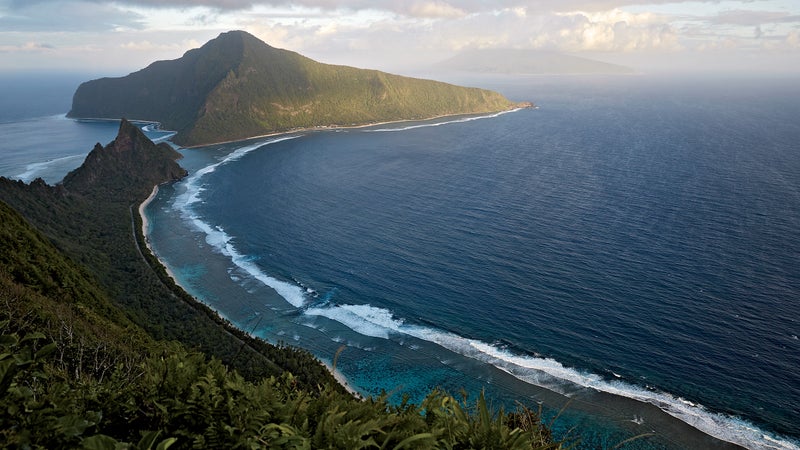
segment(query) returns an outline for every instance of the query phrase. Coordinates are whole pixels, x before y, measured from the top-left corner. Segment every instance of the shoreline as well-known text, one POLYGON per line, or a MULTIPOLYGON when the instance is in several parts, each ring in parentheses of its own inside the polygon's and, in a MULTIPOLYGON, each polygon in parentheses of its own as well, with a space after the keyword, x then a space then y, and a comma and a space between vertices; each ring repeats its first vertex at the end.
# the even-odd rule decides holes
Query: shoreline
POLYGON ((517 102, 513 107, 503 110, 469 113, 461 113, 447 114, 425 118, 392 120, 386 121, 352 125, 320 125, 308 127, 303 127, 280 131, 276 131, 260 135, 245 137, 222 141, 192 145, 185 146, 177 144, 184 149, 190 149, 206 147, 214 145, 222 145, 259 139, 296 133, 345 130, 360 129, 375 126, 415 122, 423 122, 452 117, 458 117, 481 116, 487 114, 497 114, 510 113, 525 109, 538 109, 538 106, 530 102, 517 102), (529 105, 521 106, 524 103, 529 103, 529 105))
POLYGON ((175 284, 185 291, 187 290, 179 283, 175 275, 171 270, 157 255, 153 250, 148 236, 149 222, 145 210, 148 205, 155 199, 159 191, 159 185, 155 185, 150 195, 139 205, 138 210, 142 225, 141 230, 145 245, 149 251, 159 262, 165 270, 168 276, 172 279, 175 284))
MULTIPOLYGON (((662 413, 667 414, 681 422, 692 427, 700 433, 701 433, 719 440, 723 442, 727 442, 736 445, 742 445, 729 440, 723 439, 723 438, 702 430, 695 425, 680 418, 660 408, 662 413)), ((336 369, 324 361, 321 361, 331 373, 338 382, 350 392, 354 394, 357 394, 349 385, 346 378, 336 369)), ((147 237, 146 233, 147 227, 144 216, 144 208, 150 203, 157 193, 158 186, 154 186, 154 191, 151 195, 140 207, 140 215, 143 220, 143 234, 147 237)), ((175 281, 175 278, 161 259, 156 256, 156 257, 162 264, 175 281)), ((291 134, 288 132, 286 133, 277 133, 267 136, 271 136, 283 134, 291 134)), ((650 403, 639 400, 633 399, 645 404, 650 403)), ((150 249, 149 240, 146 240, 146 244, 150 249)), ((184 288, 180 284, 176 282, 181 288, 184 288)), ((612 393, 606 393, 609 395, 616 395, 612 393)), ((620 396, 621 397, 629 398, 630 397, 620 396)), ((231 141, 234 142, 242 142, 240 141, 231 141)), ((250 139, 257 139, 255 138, 247 138, 250 139)), ((658 406, 651 403, 651 405, 658 406)), ((365 126, 361 126, 360 128, 365 126)))
MULTIPOLYGON (((486 114, 498 114, 514 112, 525 109, 539 109, 533 102, 516 102, 513 107, 503 110, 469 113, 461 113, 447 114, 425 118, 391 120, 387 121, 367 123, 354 125, 319 125, 307 127, 303 127, 286 130, 278 130, 264 134, 244 137, 233 139, 185 146, 173 142, 173 144, 184 149, 189 149, 200 148, 215 145, 221 145, 296 133, 326 131, 347 130, 364 128, 383 125, 416 122, 424 122, 444 118, 464 116, 464 117, 475 116, 480 116, 486 114)), ((70 117, 65 113, 64 118, 76 121, 115 121, 119 122, 122 119, 114 118, 90 118, 70 117)), ((157 124, 160 128, 161 122, 153 120, 137 119, 125 119, 132 123, 142 123, 157 124)), ((175 133, 165 140, 171 142, 171 138, 177 135, 177 131, 171 130, 163 130, 159 128, 160 131, 170 131, 175 133)))
MULTIPOLYGON (((159 262, 176 285, 188 293, 189 291, 179 281, 168 265, 158 256, 151 246, 148 234, 149 222, 145 210, 149 204, 153 201, 159 192, 159 185, 155 185, 150 195, 138 206, 138 212, 142 223, 141 230, 144 240, 145 245, 150 252, 159 262)), ((357 399, 363 400, 364 396, 351 386, 345 375, 331 364, 318 358, 316 359, 330 372, 333 377, 343 388, 357 399)), ((221 311, 213 310, 222 317, 221 311)))
POLYGON ((366 399, 362 395, 350 385, 348 380, 344 374, 337 368, 335 368, 327 362, 321 360, 321 362, 332 375, 336 381, 348 391, 352 395, 357 399, 362 400, 366 399))

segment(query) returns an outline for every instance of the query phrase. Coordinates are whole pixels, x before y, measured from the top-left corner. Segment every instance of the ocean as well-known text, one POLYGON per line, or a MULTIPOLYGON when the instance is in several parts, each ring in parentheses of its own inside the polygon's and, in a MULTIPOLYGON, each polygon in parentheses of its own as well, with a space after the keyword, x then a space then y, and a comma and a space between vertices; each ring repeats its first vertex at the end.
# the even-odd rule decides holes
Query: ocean
MULTIPOLYGON (((800 448, 800 121, 800 85, 789 79, 672 79, 653 76, 510 77, 468 81, 540 107, 501 114, 291 134, 182 151, 189 178, 163 187, 147 209, 149 242, 183 287, 246 331, 270 341, 302 346, 337 367, 359 393, 417 400, 436 387, 471 400, 484 390, 495 408, 540 407, 557 436, 578 441, 579 448, 610 448, 637 435, 622 448, 728 448, 727 441, 749 448, 800 448)), ((9 163, 4 155, 0 175, 21 177, 36 158, 9 163)), ((13 124, 33 129, 55 118, 0 123, 0 133, 13 124)))

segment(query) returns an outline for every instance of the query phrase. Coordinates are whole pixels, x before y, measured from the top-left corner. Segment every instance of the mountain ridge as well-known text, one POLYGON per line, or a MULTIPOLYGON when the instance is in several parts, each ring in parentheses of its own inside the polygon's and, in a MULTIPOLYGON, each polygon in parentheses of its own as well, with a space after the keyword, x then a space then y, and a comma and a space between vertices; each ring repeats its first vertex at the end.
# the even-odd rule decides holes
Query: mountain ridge
POLYGON ((177 180, 187 175, 187 171, 176 162, 183 156, 166 143, 156 144, 149 140, 138 127, 122 118, 117 137, 105 147, 98 143, 87 156, 81 166, 67 174, 61 183, 68 191, 86 195, 102 189, 105 196, 114 191, 121 198, 128 198, 132 202, 140 200, 147 192, 139 188, 130 193, 124 192, 136 186, 150 186, 177 180), (117 180, 126 180, 126 183, 121 183, 117 180), (108 184, 106 180, 114 180, 108 184))
POLYGON ((434 65, 434 69, 441 70, 487 74, 516 74, 521 75, 544 74, 631 74, 636 72, 631 68, 615 64, 603 62, 587 58, 550 51, 506 48, 508 49, 474 49, 464 51, 434 65))
POLYGON ((52 187, 39 178, 29 184, 0 177, 0 322, 0 435, 5 448, 318 448, 347 449, 368 447, 383 448, 560 448, 536 411, 520 406, 516 412, 494 412, 483 395, 468 403, 434 389, 421 404, 390 405, 387 395, 362 401, 348 394, 325 367, 307 351, 281 344, 273 345, 237 328, 177 286, 143 243, 142 222, 132 206, 142 202, 155 183, 168 182, 184 174, 175 161, 178 154, 166 144, 153 145, 139 129, 123 119, 117 138, 106 146, 96 145, 82 166, 69 174, 62 183, 52 187))
POLYGON ((260 135, 321 126, 349 126, 391 121, 426 119, 439 116, 496 112, 521 106, 492 91, 458 86, 441 82, 400 76, 378 71, 320 63, 294 52, 272 47, 244 31, 230 31, 185 54, 179 59, 155 62, 143 69, 120 78, 105 78, 84 82, 75 92, 69 118, 129 118, 158 121, 166 128, 177 131, 174 142, 188 146, 243 139, 260 135))

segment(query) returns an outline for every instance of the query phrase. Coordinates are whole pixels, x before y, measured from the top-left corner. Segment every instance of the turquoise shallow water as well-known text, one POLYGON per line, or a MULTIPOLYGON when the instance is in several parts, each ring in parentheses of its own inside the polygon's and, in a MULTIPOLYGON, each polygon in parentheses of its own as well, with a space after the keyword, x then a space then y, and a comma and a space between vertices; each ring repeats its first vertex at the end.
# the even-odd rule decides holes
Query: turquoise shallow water
POLYGON ((644 448, 707 448, 715 443, 693 429, 754 448, 797 447, 790 437, 777 445, 766 432, 798 437, 798 271, 800 208, 797 108, 798 90, 790 83, 765 85, 738 79, 739 86, 633 78, 501 81, 497 86, 513 98, 535 100, 542 108, 495 116, 294 135, 185 152, 191 177, 163 192, 153 207, 152 241, 181 282, 244 329, 271 340, 301 345, 327 360, 343 345, 339 366, 356 389, 374 396, 383 390, 417 399, 435 386, 475 394, 483 388, 503 405, 543 403, 551 414, 573 399, 555 425, 559 432, 580 426, 585 448, 609 446, 637 433, 655 431, 656 435, 629 445, 644 448))
MULTIPOLYGON (((386 389, 395 400, 406 394, 417 399, 436 386, 475 397, 482 388, 498 405, 542 404, 549 419, 566 406, 553 425, 558 433, 579 429, 583 448, 609 447, 643 431, 656 433, 625 448, 709 448, 725 446, 709 434, 753 448, 797 448, 800 397, 798 324, 800 219, 799 88, 790 80, 669 80, 641 77, 595 78, 492 80, 493 86, 516 100, 535 100, 542 108, 489 117, 402 124, 336 132, 310 133, 183 151, 190 178, 165 187, 148 209, 151 244, 184 286, 245 330, 268 339, 303 346, 328 362, 343 345, 339 367, 354 388, 373 396, 386 389)), ((53 183, 78 164, 96 142, 108 142, 116 132, 113 124, 84 124, 51 116, 0 123, 6 141, 0 174, 17 177, 29 169, 53 183)))

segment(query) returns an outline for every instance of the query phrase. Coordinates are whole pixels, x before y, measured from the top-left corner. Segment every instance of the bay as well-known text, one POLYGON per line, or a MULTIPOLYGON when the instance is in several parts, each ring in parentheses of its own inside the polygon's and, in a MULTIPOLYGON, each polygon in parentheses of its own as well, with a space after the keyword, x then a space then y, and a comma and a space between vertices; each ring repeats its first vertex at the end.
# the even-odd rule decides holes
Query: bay
MULTIPOLYGON (((788 79, 672 79, 649 77, 545 77, 452 80, 497 89, 515 100, 534 100, 541 108, 482 118, 463 118, 283 136, 183 151, 190 178, 165 187, 148 209, 151 244, 184 287, 245 330, 270 340, 306 347, 328 363, 343 348, 336 362, 351 386, 365 394, 418 399, 436 386, 474 399, 484 389, 496 407, 541 406, 559 436, 580 438, 580 448, 609 448, 635 435, 655 433, 626 444, 625 448, 726 448, 710 435, 751 448, 798 448, 798 371, 800 175, 799 137, 800 87, 788 79)), ((59 102, 9 116, 1 124, 0 175, 29 180, 39 176, 53 184, 78 165, 96 142, 107 143, 117 134, 115 122, 79 122, 65 119, 59 102)), ((169 134, 142 124, 152 138, 167 139, 169 134)))
POLYGON ((800 156, 797 152, 800 91, 792 80, 673 80, 650 77, 492 79, 493 86, 515 100, 534 100, 541 108, 500 115, 307 133, 183 151, 190 178, 163 191, 149 209, 151 243, 182 285, 245 330, 269 340, 303 346, 328 362, 341 350, 336 365, 360 393, 417 399, 436 386, 457 394, 462 388, 473 400, 482 389, 500 405, 513 408, 515 402, 544 407, 555 428, 562 436, 576 426, 584 448, 609 447, 641 432, 656 434, 628 444, 628 448, 707 448, 725 445, 708 435, 751 448, 797 448, 800 391, 798 325, 800 230, 800 156))

